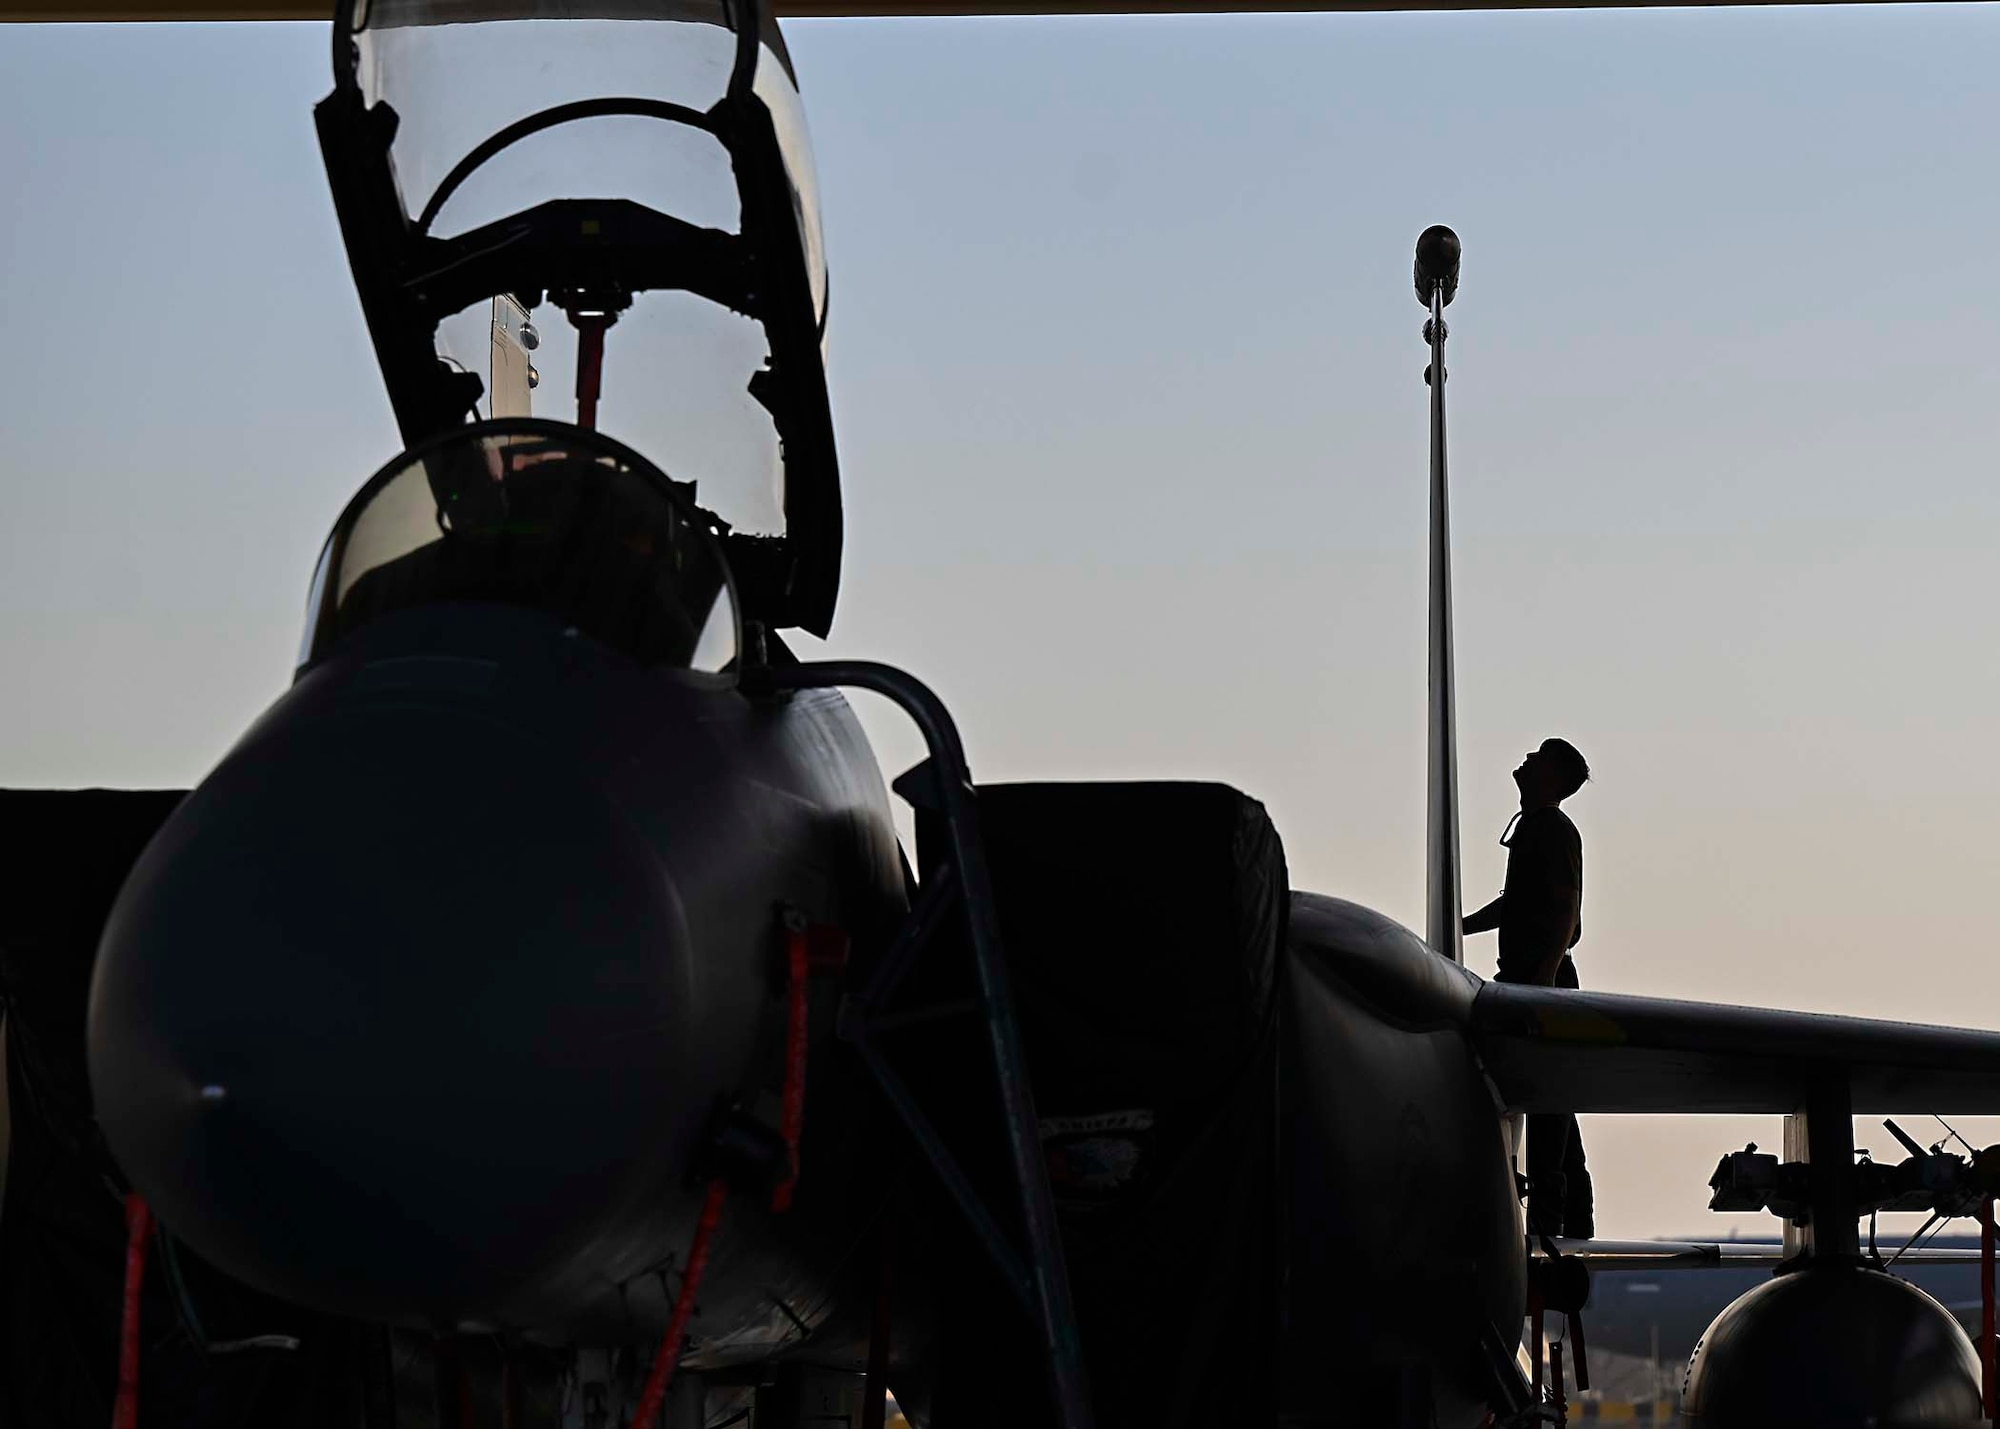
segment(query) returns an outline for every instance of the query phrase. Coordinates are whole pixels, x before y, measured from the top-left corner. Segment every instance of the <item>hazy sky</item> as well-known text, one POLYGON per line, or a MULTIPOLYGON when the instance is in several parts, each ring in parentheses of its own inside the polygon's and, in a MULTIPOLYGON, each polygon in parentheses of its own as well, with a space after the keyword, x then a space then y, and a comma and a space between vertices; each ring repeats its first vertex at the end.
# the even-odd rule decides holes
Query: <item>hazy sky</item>
MULTIPOLYGON (((1468 254, 1450 326, 1467 900, 1498 888, 1514 760, 1549 732, 1577 741, 1598 773, 1573 806, 1589 849, 1583 979, 1598 988, 2000 1026, 1996 547, 1996 87, 2000 8, 1970 5, 1662 12, 819 22, 788 27, 818 148, 833 283, 832 361, 849 508, 848 575, 834 649, 907 664, 953 702, 980 778, 1219 778, 1263 798, 1283 833, 1295 881, 1421 922, 1425 399, 1410 246, 1427 223, 1453 223, 1468 254)), ((346 273, 309 120, 328 83, 323 26, 7 27, 0 36, 0 671, 0 783, 174 785, 195 781, 288 678, 310 562, 345 497, 398 446, 346 273)), ((1588 1128, 1606 1233, 1720 1232, 1703 1207, 1714 1157, 1776 1123, 1598 1118, 1588 1128)), ((891 772, 916 757, 915 739, 867 710, 891 772)))

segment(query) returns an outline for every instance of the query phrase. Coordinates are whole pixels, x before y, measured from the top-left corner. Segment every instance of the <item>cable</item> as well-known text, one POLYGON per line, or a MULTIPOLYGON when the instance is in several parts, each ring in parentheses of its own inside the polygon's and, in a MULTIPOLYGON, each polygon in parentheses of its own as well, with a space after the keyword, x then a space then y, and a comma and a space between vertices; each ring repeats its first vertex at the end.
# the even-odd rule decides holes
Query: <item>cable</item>
POLYGON ((1931 1216, 1896 1253, 1883 1268, 1886 1270, 1893 1267, 1907 1251, 1915 1247, 1917 1240, 1936 1223, 1942 1219, 1941 1213, 1933 1212, 1931 1216))
POLYGON ((1914 1248, 1919 1250, 1923 1249, 1936 1239, 1955 1217, 1946 1217, 1939 1222, 1936 1229, 1918 1245, 1914 1248))

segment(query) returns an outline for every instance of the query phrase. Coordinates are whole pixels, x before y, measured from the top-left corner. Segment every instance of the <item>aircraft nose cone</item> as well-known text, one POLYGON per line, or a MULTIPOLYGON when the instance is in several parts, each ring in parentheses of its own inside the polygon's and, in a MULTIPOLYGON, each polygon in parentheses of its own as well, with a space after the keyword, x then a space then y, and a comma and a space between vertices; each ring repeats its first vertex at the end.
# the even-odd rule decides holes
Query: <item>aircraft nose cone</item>
POLYGON ((475 712, 407 704, 270 715, 176 813, 135 869, 107 925, 90 1006, 90 1067, 99 1116, 117 1158, 172 1231, 227 1270, 277 1295, 344 1313, 410 1322, 503 1321, 524 1315, 620 1210, 678 1179, 664 1161, 688 1150, 710 1110, 693 1029, 687 938, 678 900, 652 848, 561 754, 475 712))

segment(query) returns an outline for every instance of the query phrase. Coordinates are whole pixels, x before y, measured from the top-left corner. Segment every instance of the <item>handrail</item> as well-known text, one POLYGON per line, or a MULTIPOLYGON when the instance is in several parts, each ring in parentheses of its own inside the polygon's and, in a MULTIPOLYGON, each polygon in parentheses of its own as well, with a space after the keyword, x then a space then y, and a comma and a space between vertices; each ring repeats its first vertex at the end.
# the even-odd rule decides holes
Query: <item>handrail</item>
MULTIPOLYGON (((863 661, 832 661, 747 667, 741 675, 742 689, 750 696, 830 687, 864 689, 890 698, 918 725, 928 747, 933 776, 930 781, 945 822, 967 926, 1029 1250, 1027 1268, 1048 1356, 1058 1421, 1066 1429, 1092 1429, 1093 1421, 1076 1319, 1002 947, 989 873, 977 820, 976 797, 958 730, 943 702, 916 677, 887 664, 863 661)), ((886 1080, 893 1097, 900 1083, 886 1080)))

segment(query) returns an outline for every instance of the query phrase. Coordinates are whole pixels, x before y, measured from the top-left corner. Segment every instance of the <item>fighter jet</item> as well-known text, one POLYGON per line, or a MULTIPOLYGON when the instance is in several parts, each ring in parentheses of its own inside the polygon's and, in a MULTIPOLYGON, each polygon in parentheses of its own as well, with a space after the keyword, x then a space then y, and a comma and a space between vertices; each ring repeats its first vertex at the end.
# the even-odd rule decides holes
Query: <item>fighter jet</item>
MULTIPOLYGON (((1732 1164, 1731 1193, 1808 1225, 1810 1253, 1736 1306, 1697 1404, 1703 1423, 1960 1423, 1980 1418, 1981 1367, 1966 1336, 1859 1262, 1854 1225, 1870 1195, 1848 1167, 1855 1111, 2000 1110, 2000 1035, 1484 983, 1460 959, 1443 318, 1460 276, 1457 237, 1429 229, 1417 249, 1433 401, 1429 882, 1424 937, 1359 904, 1290 889, 1278 834, 1255 800, 1219 785, 977 785, 948 710, 915 676, 877 664, 796 660, 784 632, 828 630, 839 593, 841 506, 821 347, 828 305, 816 197, 792 67, 769 14, 744 0, 375 0, 338 13, 319 136, 363 311, 407 449, 358 489, 314 572, 297 678, 188 797, 102 815, 107 880, 88 1009, 89 1082, 109 1180, 128 1196, 115 1410, 128 1425, 200 1373, 149 1365, 145 1286, 172 1290, 154 1319, 201 1354, 298 1354, 315 1335, 351 1354, 365 1392, 288 1409, 300 1422, 395 1423, 394 1368, 418 1365, 437 1423, 881 1424, 885 1390, 921 1426, 1538 1423, 1550 1411, 1516 1366, 1529 1305, 1565 1309, 1587 1246, 1535 1260, 1523 1232, 1514 1130, 1521 1111, 1804 1111, 1809 1159, 1732 1164), (763 413, 769 437, 668 453, 657 414, 680 396, 649 355, 691 305, 761 345, 735 415, 763 413), (930 757, 890 784, 839 691, 886 693, 921 728, 930 757), (247 1296, 255 1314, 299 1313, 303 1332, 218 1339, 208 1328, 247 1296), (1829 1373, 1740 1349, 1806 1322, 1829 1373), (898 848, 891 790, 917 810, 916 847, 898 848), (690 218, 688 178, 727 182, 690 218)), ((1991 1163, 1917 1167, 1895 1194, 1963 1207, 1994 1191, 1991 1163)))

